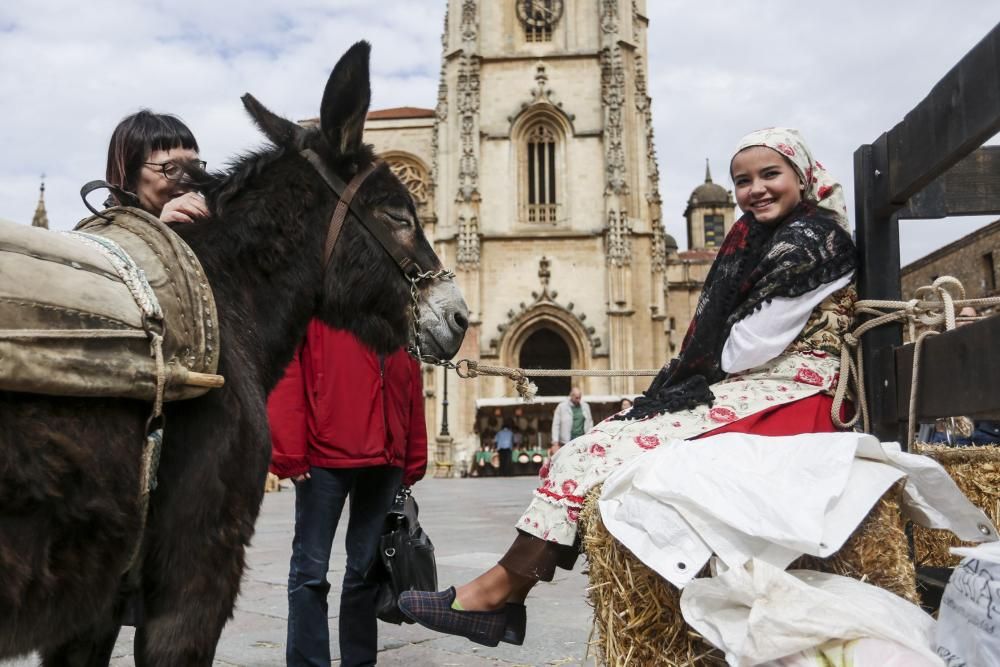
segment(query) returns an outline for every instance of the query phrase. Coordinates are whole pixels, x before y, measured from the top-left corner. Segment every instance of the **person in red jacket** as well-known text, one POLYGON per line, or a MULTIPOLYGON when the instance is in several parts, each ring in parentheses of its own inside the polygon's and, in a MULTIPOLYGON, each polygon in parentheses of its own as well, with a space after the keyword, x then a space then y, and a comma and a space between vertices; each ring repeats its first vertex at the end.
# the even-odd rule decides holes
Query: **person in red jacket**
POLYGON ((327 594, 330 588, 327 578, 332 542, 347 496, 351 499, 346 541, 347 561, 340 600, 339 633, 342 666, 375 665, 377 655, 376 586, 365 582, 364 575, 375 556, 383 523, 398 487, 412 485, 424 476, 427 460, 427 442, 420 365, 401 348, 388 355, 379 355, 345 330, 333 329, 316 320, 309 324, 304 341, 267 402, 272 438, 271 472, 294 481, 296 492, 295 528, 288 585, 289 610, 286 649, 287 665, 330 665, 327 594))

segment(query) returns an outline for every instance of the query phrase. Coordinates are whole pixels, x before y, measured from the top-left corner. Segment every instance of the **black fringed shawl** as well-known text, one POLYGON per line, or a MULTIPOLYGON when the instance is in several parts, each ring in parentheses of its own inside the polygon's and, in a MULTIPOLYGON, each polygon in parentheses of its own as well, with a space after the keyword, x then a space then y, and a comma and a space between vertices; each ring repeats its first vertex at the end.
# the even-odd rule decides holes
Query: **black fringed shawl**
POLYGON ((679 354, 662 369, 642 396, 637 398, 631 410, 616 419, 640 419, 662 413, 689 409, 714 400, 710 385, 723 379, 726 374, 720 367, 722 349, 733 325, 776 296, 796 297, 842 277, 856 268, 857 260, 854 243, 847 231, 834 219, 811 204, 802 202, 780 224, 768 226, 757 222, 752 214, 746 214, 737 221, 727 235, 709 272, 692 321, 685 336, 679 354))

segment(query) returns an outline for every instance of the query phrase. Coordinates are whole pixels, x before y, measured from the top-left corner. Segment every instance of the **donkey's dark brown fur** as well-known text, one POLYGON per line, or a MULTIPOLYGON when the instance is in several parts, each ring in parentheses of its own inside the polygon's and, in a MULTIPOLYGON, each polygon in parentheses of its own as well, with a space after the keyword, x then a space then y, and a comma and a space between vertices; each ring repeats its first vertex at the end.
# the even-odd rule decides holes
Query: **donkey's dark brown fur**
MULTIPOLYGON (((177 228, 199 257, 213 288, 218 307, 221 344, 220 372, 227 378, 225 387, 193 400, 167 404, 164 448, 143 542, 142 584, 145 618, 135 637, 138 665, 210 666, 223 624, 231 616, 262 495, 270 449, 265 403, 313 315, 351 331, 383 353, 407 341, 409 288, 391 259, 358 224, 346 224, 330 267, 324 272, 321 255, 328 223, 337 199, 298 150, 311 147, 345 181, 373 159, 360 139, 369 101, 368 44, 358 43, 345 54, 332 73, 323 98, 320 128, 308 131, 273 115, 249 97, 244 102, 274 146, 237 160, 227 175, 193 174, 202 181, 213 219, 177 228)), ((122 573, 140 531, 138 508, 139 457, 149 405, 125 400, 55 398, 0 392, 0 658, 39 649, 46 665, 106 665, 118 631, 116 616, 122 573)), ((417 224, 409 194, 387 168, 381 166, 366 182, 356 200, 389 228, 425 270, 441 266, 417 224)), ((465 319, 459 314, 449 323, 460 339, 465 319)))

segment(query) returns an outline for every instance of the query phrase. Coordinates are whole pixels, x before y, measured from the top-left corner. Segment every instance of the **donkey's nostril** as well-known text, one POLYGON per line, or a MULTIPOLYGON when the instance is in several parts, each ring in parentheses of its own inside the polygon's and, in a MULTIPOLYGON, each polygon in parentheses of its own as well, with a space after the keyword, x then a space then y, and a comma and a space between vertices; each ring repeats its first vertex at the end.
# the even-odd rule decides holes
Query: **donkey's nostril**
POLYGON ((463 331, 467 330, 468 326, 468 320, 466 316, 461 313, 455 313, 453 317, 453 322, 459 329, 463 331))

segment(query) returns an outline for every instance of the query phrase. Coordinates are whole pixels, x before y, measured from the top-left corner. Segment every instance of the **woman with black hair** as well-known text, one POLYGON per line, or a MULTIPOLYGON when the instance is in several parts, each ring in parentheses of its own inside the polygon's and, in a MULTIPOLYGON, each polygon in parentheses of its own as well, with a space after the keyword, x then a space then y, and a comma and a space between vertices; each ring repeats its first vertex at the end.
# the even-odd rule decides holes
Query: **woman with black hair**
POLYGON ((106 173, 107 183, 120 189, 123 193, 111 195, 105 205, 127 205, 136 206, 158 217, 164 222, 191 222, 209 214, 203 197, 192 189, 183 169, 184 162, 196 162, 204 169, 205 163, 199 159, 198 143, 189 128, 178 117, 168 114, 160 114, 144 109, 123 119, 114 130, 109 146, 106 173))

